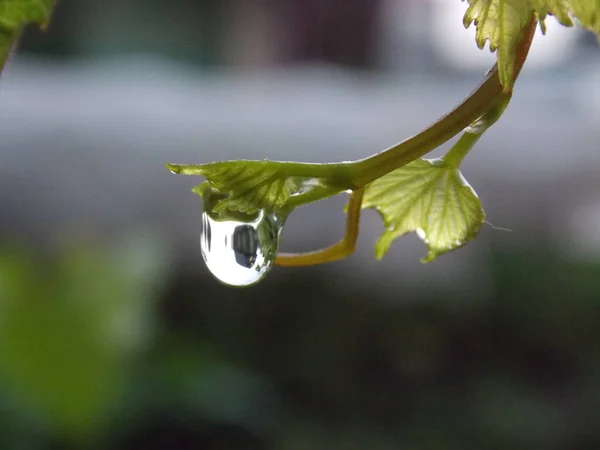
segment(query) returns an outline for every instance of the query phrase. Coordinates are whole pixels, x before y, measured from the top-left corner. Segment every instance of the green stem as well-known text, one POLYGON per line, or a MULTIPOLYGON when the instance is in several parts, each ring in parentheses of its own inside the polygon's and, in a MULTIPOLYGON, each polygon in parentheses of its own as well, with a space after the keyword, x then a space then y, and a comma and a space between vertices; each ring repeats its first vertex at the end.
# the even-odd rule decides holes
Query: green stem
MULTIPOLYGON (((516 50, 515 63, 512 84, 503 86, 499 77, 497 65, 494 65, 477 88, 458 106, 422 132, 370 157, 352 162, 317 164, 290 162, 253 161, 254 164, 276 164, 282 178, 304 177, 313 182, 314 187, 292 197, 287 205, 290 209, 331 196, 346 190, 356 190, 432 151, 465 129, 465 133, 445 158, 447 162, 457 167, 486 129, 498 120, 511 98, 513 85, 519 75, 525 61, 534 35, 537 22, 536 16, 532 15, 529 27, 524 31, 516 50)), ((173 173, 189 175, 202 175, 209 177, 215 171, 227 172, 227 164, 237 168, 242 161, 226 161, 217 163, 194 165, 166 164, 173 173)))
MULTIPOLYGON (((464 101, 451 112, 420 133, 368 158, 351 163, 350 171, 351 183, 358 189, 386 174, 411 162, 435 149, 459 133, 469 125, 500 104, 504 104, 501 114, 510 100, 512 93, 512 86, 503 86, 498 75, 497 65, 494 65, 476 90, 471 93, 464 101)), ((534 14, 527 28, 524 32, 516 51, 513 85, 519 75, 528 54, 534 36, 537 21, 534 14)), ((472 145, 476 142, 471 136, 459 141, 463 146, 473 140, 472 145)))
MULTIPOLYGON (((290 162, 290 172, 297 176, 306 171, 317 177, 325 170, 329 179, 337 180, 339 190, 358 189, 396 169, 426 154, 464 130, 464 134, 445 156, 444 160, 452 167, 459 168, 462 161, 487 129, 498 120, 510 102, 511 93, 504 94, 497 78, 497 71, 493 68, 477 90, 453 111, 419 134, 400 143, 389 149, 363 160, 349 163, 341 163, 306 165, 290 162)), ((329 189, 323 186, 291 199, 287 203, 291 209, 337 193, 330 189, 334 186, 330 182, 329 189)))
POLYGON ((470 151, 486 131, 500 118, 510 102, 510 95, 508 97, 499 101, 487 112, 467 128, 462 136, 443 158, 446 163, 451 167, 457 169, 459 168, 464 158, 470 151))
POLYGON ((481 137, 483 133, 471 133, 467 131, 463 134, 459 140, 444 157, 443 159, 449 167, 456 169, 459 168, 464 158, 470 151, 481 137))
POLYGON ((351 171, 352 182, 356 187, 361 187, 400 167, 405 165, 435 149, 459 133, 470 124, 487 112, 492 104, 497 101, 499 97, 503 95, 496 65, 489 72, 478 88, 457 107, 451 112, 420 133, 399 143, 392 147, 368 158, 352 163, 353 167, 351 171))

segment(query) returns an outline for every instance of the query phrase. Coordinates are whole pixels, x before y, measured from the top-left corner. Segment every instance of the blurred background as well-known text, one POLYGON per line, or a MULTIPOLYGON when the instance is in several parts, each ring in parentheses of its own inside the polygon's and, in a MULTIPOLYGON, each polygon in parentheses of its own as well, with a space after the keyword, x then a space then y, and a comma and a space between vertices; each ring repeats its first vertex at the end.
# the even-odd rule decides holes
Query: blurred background
MULTIPOLYGON (((461 19, 467 4, 456 0, 128 0, 60 0, 48 32, 29 29, 0 82, 0 449, 262 449, 303 450, 404 449, 408 450, 519 449, 600 449, 600 176, 600 52, 594 36, 582 30, 561 28, 550 17, 548 35, 536 40, 510 108, 465 161, 463 172, 482 198, 490 221, 473 243, 430 264, 418 263, 427 250, 413 235, 399 239, 383 262, 374 259, 374 244, 383 226, 374 212, 365 212, 358 252, 346 261, 319 267, 275 270, 259 285, 242 291, 223 287, 205 270, 199 250, 201 200, 189 190, 202 180, 175 176, 163 167, 166 162, 195 163, 244 158, 322 162, 363 158, 417 132, 451 109, 474 88, 495 57, 476 48, 473 29, 464 30, 461 19)), ((345 198, 339 197, 302 208, 289 217, 281 247, 287 251, 310 250, 338 241, 343 233, 345 198)))

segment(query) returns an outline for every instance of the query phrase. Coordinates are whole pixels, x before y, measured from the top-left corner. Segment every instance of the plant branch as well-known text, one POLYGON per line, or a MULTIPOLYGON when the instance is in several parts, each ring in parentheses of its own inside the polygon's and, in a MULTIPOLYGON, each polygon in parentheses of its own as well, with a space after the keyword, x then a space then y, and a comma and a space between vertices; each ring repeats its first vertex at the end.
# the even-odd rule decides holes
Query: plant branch
MULTIPOLYGON (((359 233, 359 227, 362 202, 365 186, 369 183, 409 163, 431 151, 465 129, 465 133, 446 155, 444 159, 451 167, 458 168, 466 155, 489 127, 499 119, 508 105, 512 96, 512 90, 501 85, 496 64, 488 73, 478 88, 450 113, 419 134, 402 142, 391 148, 364 160, 351 163, 352 168, 350 172, 352 182, 357 188, 352 194, 348 207, 345 237, 339 243, 321 250, 299 254, 280 254, 274 263, 281 266, 304 266, 315 265, 343 259, 354 253, 359 233)), ((529 25, 525 31, 518 47, 515 59, 515 71, 511 86, 513 85, 520 73, 525 61, 535 33, 536 19, 533 15, 529 25)), ((337 164, 331 166, 341 167, 337 164)))
POLYGON ((294 267, 315 265, 334 261, 346 258, 354 253, 360 230, 360 218, 364 188, 360 188, 352 192, 348 205, 345 236, 341 241, 329 247, 317 251, 297 254, 285 253, 280 253, 274 263, 280 266, 294 267))
POLYGON ((485 114, 467 128, 462 136, 443 158, 446 163, 451 167, 455 169, 459 168, 464 158, 470 151, 488 129, 500 118, 510 102, 510 97, 500 101, 485 114))
MULTIPOLYGON (((325 249, 302 254, 279 254, 275 263, 284 266, 299 266, 319 264, 344 258, 353 254, 358 236, 361 207, 364 190, 368 184, 397 169, 427 154, 464 130, 465 134, 445 157, 446 162, 458 168, 462 160, 485 131, 498 120, 511 99, 513 86, 522 69, 535 33, 537 18, 533 13, 529 25, 524 31, 516 50, 513 82, 506 86, 502 86, 496 63, 480 84, 461 104, 420 133, 368 158, 352 162, 317 164, 290 162, 252 161, 234 161, 195 165, 166 164, 173 173, 205 176, 211 185, 228 178, 231 167, 242 167, 242 172, 238 170, 237 175, 253 167, 257 174, 278 176, 286 182, 296 177, 302 178, 305 189, 301 192, 290 193, 289 198, 279 207, 287 214, 296 207, 332 196, 346 190, 353 190, 349 205, 345 237, 341 242, 325 249)), ((228 194, 235 198, 235 182, 228 189, 228 194)), ((238 184, 247 184, 247 173, 238 184)))
MULTIPOLYGON (((487 74, 477 89, 472 92, 465 100, 452 111, 441 118, 422 132, 395 145, 371 157, 352 163, 351 174, 351 181, 354 186, 361 187, 396 169, 401 167, 430 152, 461 132, 465 128, 488 112, 500 101, 510 100, 512 90, 501 86, 496 63, 487 74)), ((519 75, 526 59, 534 36, 537 20, 533 14, 531 20, 518 45, 515 60, 515 70, 513 84, 519 75)))

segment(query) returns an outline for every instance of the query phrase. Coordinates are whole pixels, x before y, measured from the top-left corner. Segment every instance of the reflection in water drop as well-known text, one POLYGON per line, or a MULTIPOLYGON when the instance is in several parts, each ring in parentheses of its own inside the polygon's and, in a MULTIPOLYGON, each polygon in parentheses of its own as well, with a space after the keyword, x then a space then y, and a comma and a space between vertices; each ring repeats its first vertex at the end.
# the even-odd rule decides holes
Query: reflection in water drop
POLYGON ((214 276, 223 283, 232 286, 242 287, 251 285, 261 280, 271 268, 277 254, 282 223, 275 215, 261 211, 258 217, 253 221, 245 222, 234 220, 217 220, 204 211, 202 218, 201 243, 202 255, 207 266, 214 276))

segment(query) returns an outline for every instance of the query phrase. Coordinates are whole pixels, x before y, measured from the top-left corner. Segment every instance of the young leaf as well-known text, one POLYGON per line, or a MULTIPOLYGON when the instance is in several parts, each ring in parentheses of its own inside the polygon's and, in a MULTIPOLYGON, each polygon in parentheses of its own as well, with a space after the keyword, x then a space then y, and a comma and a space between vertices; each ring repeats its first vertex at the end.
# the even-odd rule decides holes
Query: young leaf
POLYGON ((567 0, 533 0, 533 4, 535 11, 538 16, 539 22, 544 35, 546 31, 545 20, 548 15, 554 15, 559 23, 565 26, 574 26, 570 16, 571 9, 570 4, 573 1, 567 0))
POLYGON ((0 0, 0 68, 2 68, 9 55, 12 48, 15 42, 18 38, 22 28, 31 23, 36 23, 45 26, 50 19, 55 0, 0 0))
POLYGON ((395 239, 413 231, 428 245, 429 253, 421 262, 430 262, 442 254, 463 246, 474 238, 480 230, 486 216, 478 196, 464 178, 459 170, 451 167, 440 159, 429 160, 419 159, 371 183, 367 188, 363 202, 363 208, 375 208, 382 216, 386 229, 376 245, 376 255, 379 260, 386 254, 395 239))
POLYGON ((468 28, 474 22, 477 28, 476 39, 478 47, 483 49, 488 39, 491 52, 498 50, 498 68, 501 83, 507 90, 511 89, 514 81, 515 57, 519 40, 527 27, 534 13, 536 14, 542 30, 545 34, 545 20, 548 15, 554 15, 560 24, 567 26, 573 26, 572 16, 577 18, 582 25, 600 35, 600 0, 467 0, 469 4, 463 20, 464 26, 468 28))
POLYGON ((569 11, 577 18, 581 25, 593 31, 596 35, 600 37, 600 0, 569 0, 567 3, 571 5, 569 11))
POLYGON ((531 19, 533 12, 533 7, 530 0, 468 0, 469 6, 464 16, 463 22, 466 29, 474 22, 477 28, 476 41, 479 48, 483 49, 488 39, 491 52, 498 50, 498 68, 500 80, 506 90, 511 90, 513 83, 513 76, 515 68, 515 57, 517 46, 531 19))
POLYGON ((547 15, 554 15, 560 24, 567 26, 572 26, 573 22, 571 16, 577 18, 581 25, 593 31, 597 34, 600 34, 600 0, 532 0, 535 12, 538 16, 542 30, 545 34, 545 26, 544 21, 547 15))
MULTIPOLYGON (((262 209, 277 210, 289 210, 303 203, 303 199, 308 198, 313 201, 338 193, 346 188, 335 184, 336 165, 310 164, 284 162, 237 160, 195 165, 166 164, 168 169, 177 174, 202 175, 207 179, 211 187, 223 195, 213 206, 212 212, 218 213, 226 210, 248 214, 253 214, 262 209)), ((205 191, 200 184, 194 191, 202 196, 205 191)))

